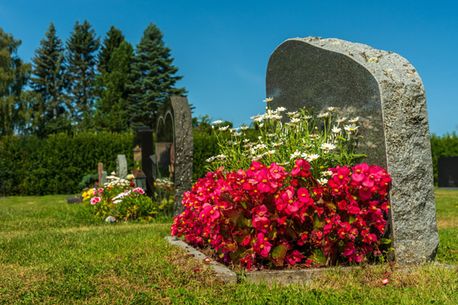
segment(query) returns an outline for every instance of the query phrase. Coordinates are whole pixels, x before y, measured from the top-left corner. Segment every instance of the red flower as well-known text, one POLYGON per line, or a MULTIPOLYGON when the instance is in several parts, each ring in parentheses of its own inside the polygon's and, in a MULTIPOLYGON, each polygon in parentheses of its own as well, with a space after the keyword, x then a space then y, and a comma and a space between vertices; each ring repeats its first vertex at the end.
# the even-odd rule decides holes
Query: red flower
POLYGON ((270 251, 272 247, 272 244, 269 242, 267 237, 265 237, 263 233, 258 233, 256 242, 253 246, 254 251, 263 257, 265 258, 269 256, 270 251))

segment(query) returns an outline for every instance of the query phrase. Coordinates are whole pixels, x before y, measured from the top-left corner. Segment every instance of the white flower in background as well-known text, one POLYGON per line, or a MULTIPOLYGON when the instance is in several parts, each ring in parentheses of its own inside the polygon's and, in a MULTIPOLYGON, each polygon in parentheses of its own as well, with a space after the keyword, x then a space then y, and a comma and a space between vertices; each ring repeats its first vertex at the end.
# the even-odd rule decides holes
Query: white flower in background
POLYGON ((240 129, 243 131, 248 130, 249 127, 247 125, 243 125, 239 127, 241 128, 240 129))
POLYGON ((327 110, 327 111, 332 112, 337 108, 330 106, 332 107, 328 107, 327 110))
POLYGON ((260 123, 259 126, 261 129, 264 125, 264 123, 260 123))
POLYGON ((250 140, 245 138, 246 139, 241 140, 244 142, 242 143, 246 143, 250 142, 250 140))
POLYGON ((338 119, 335 121, 339 124, 340 124, 346 121, 348 119, 345 117, 343 117, 338 119))
POLYGON ((272 143, 272 146, 276 148, 281 146, 284 144, 282 142, 274 143, 276 142, 272 143))
POLYGON ((349 134, 350 133, 354 132, 358 130, 359 126, 357 126, 353 124, 351 125, 346 125, 344 126, 345 132, 346 130, 349 134))
POLYGON ((273 149, 266 152, 266 154, 270 156, 275 154, 276 152, 277 151, 273 149))
POLYGON ((232 128, 228 130, 231 132, 229 133, 233 133, 237 132, 237 129, 236 128, 232 128))
POLYGON ((276 137, 276 134, 269 133, 268 135, 267 133, 267 137, 272 138, 272 137, 276 137))
POLYGON ((235 132, 234 135, 236 137, 242 136, 242 133, 240 132, 235 132))
POLYGON ((264 102, 269 103, 273 101, 273 97, 267 97, 269 98, 265 98, 264 101, 264 102))
POLYGON ((218 130, 221 131, 225 131, 229 129, 229 125, 220 127, 219 128, 218 130))
POLYGON ((320 148, 325 151, 330 151, 335 149, 337 147, 334 144, 330 143, 324 143, 322 144, 321 144, 320 148))
POLYGON ((336 134, 340 133, 342 130, 342 129, 336 126, 334 126, 331 131, 336 134))
POLYGON ((293 118, 289 121, 293 124, 301 122, 300 121, 300 119, 298 118, 293 118))
POLYGON ((214 161, 215 160, 215 156, 213 156, 211 157, 207 159, 206 158, 206 162, 210 163, 214 161))
POLYGON ((324 177, 328 177, 332 176, 333 172, 331 171, 325 171, 321 172, 321 175, 324 177))
POLYGON ((308 155, 306 159, 309 163, 310 162, 317 160, 319 157, 319 155, 317 154, 310 154, 312 155, 308 155))
POLYGON ((211 123, 213 125, 218 125, 223 123, 223 121, 221 120, 216 120, 211 123))
POLYGON ((290 156, 290 160, 292 159, 296 159, 301 156, 301 152, 297 150, 292 154, 290 156))
POLYGON ((326 118, 330 116, 330 113, 328 112, 323 112, 325 113, 321 113, 316 116, 319 118, 326 118))
POLYGON ((286 111, 286 108, 285 107, 281 107, 281 106, 277 108, 276 111, 278 112, 282 112, 286 111))
POLYGON ((295 111, 293 112, 287 112, 287 115, 291 117, 293 117, 299 114, 297 113, 299 112, 295 111))
POLYGON ((306 120, 308 120, 312 119, 312 116, 308 115, 304 115, 306 116, 302 117, 306 120))
POLYGON ((354 123, 358 122, 360 118, 359 117, 355 117, 355 118, 348 120, 348 122, 353 124, 354 123))
POLYGON ((226 159, 228 157, 226 155, 222 154, 215 156, 215 160, 216 159, 221 161, 226 159))
POLYGON ((320 183, 322 185, 326 184, 328 181, 328 179, 324 178, 319 178, 321 179, 317 179, 318 183, 320 183))

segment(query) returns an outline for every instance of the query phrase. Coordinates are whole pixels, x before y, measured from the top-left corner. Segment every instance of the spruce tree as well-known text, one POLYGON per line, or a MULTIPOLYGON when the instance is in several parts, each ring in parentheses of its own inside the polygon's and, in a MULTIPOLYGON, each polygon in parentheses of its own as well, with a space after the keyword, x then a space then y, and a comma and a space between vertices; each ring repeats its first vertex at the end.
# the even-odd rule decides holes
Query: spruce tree
POLYGON ((97 61, 96 54, 99 47, 99 40, 96 35, 89 22, 85 21, 81 24, 77 22, 71 35, 66 44, 67 48, 67 52, 66 56, 67 62, 67 78, 69 82, 69 89, 71 101, 73 108, 73 117, 74 123, 77 123, 79 129, 88 129, 92 128, 92 118, 94 110, 95 84, 96 73, 95 69, 97 61))
POLYGON ((175 83, 183 77, 175 75, 178 70, 173 64, 173 59, 170 54, 170 49, 164 46, 162 33, 154 24, 150 24, 145 30, 142 38, 137 47, 131 71, 131 76, 132 84, 131 88, 129 112, 132 126, 135 127, 142 125, 149 126, 154 126, 158 109, 167 99, 171 95, 184 95, 186 92, 184 88, 175 88, 175 83))
POLYGON ((44 136, 62 131, 69 131, 71 127, 68 117, 70 107, 64 93, 65 88, 64 67, 64 49, 61 40, 57 37, 54 25, 51 23, 45 35, 45 38, 41 40, 40 46, 36 51, 33 60, 33 67, 31 81, 31 87, 37 95, 34 100, 32 117, 35 131, 39 136, 44 136))
POLYGON ((129 127, 129 119, 127 107, 128 103, 128 89, 130 82, 129 77, 129 73, 134 53, 132 46, 124 40, 119 47, 113 50, 105 72, 100 76, 105 88, 101 95, 101 99, 97 102, 97 108, 95 118, 95 124, 100 129, 116 132, 126 131, 129 127))
POLYGON ((112 56, 113 51, 120 46, 125 39, 121 31, 112 25, 107 33, 100 50, 98 57, 98 69, 100 74, 106 72, 110 72, 108 65, 110 60, 112 56))
POLYGON ((5 33, 0 27, 0 136, 7 135, 11 135, 17 132, 23 132, 28 123, 26 120, 27 116, 27 109, 23 107, 26 104, 21 101, 21 94, 30 74, 30 64, 24 64, 17 54, 17 50, 22 41, 15 39, 11 34, 5 33))

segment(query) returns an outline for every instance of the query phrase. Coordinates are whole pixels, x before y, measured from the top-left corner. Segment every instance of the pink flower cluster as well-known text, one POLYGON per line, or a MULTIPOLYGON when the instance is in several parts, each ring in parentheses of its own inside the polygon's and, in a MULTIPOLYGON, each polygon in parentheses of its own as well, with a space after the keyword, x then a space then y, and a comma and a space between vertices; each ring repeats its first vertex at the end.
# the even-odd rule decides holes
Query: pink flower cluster
POLYGON ((274 163, 268 166, 253 161, 249 169, 226 173, 221 170, 209 173, 194 184, 191 191, 185 193, 183 199, 184 211, 175 218, 170 233, 175 236, 184 237, 185 241, 194 246, 212 248, 217 259, 227 264, 239 264, 248 269, 294 266, 298 264, 306 267, 341 264, 359 263, 370 257, 381 255, 379 247, 381 238, 385 232, 386 218, 389 207, 388 194, 391 178, 382 167, 359 164, 351 168, 343 166, 329 169, 333 173, 326 185, 320 185, 311 173, 309 162, 299 158, 290 172, 274 163))

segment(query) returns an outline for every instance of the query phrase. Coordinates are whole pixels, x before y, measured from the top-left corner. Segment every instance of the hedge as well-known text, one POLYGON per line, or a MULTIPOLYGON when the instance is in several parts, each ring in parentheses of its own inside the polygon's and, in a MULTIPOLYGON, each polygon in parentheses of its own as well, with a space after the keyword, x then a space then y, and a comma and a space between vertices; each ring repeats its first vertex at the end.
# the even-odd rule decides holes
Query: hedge
POLYGON ((133 136, 129 133, 118 134, 105 132, 86 132, 71 136, 64 134, 53 135, 45 139, 40 139, 34 136, 12 136, 2 138, 0 142, 0 193, 4 195, 33 195, 56 194, 67 194, 80 192, 78 185, 84 175, 97 173, 97 163, 102 162, 108 173, 116 169, 116 154, 126 154, 127 160, 132 160, 132 148, 133 136))

